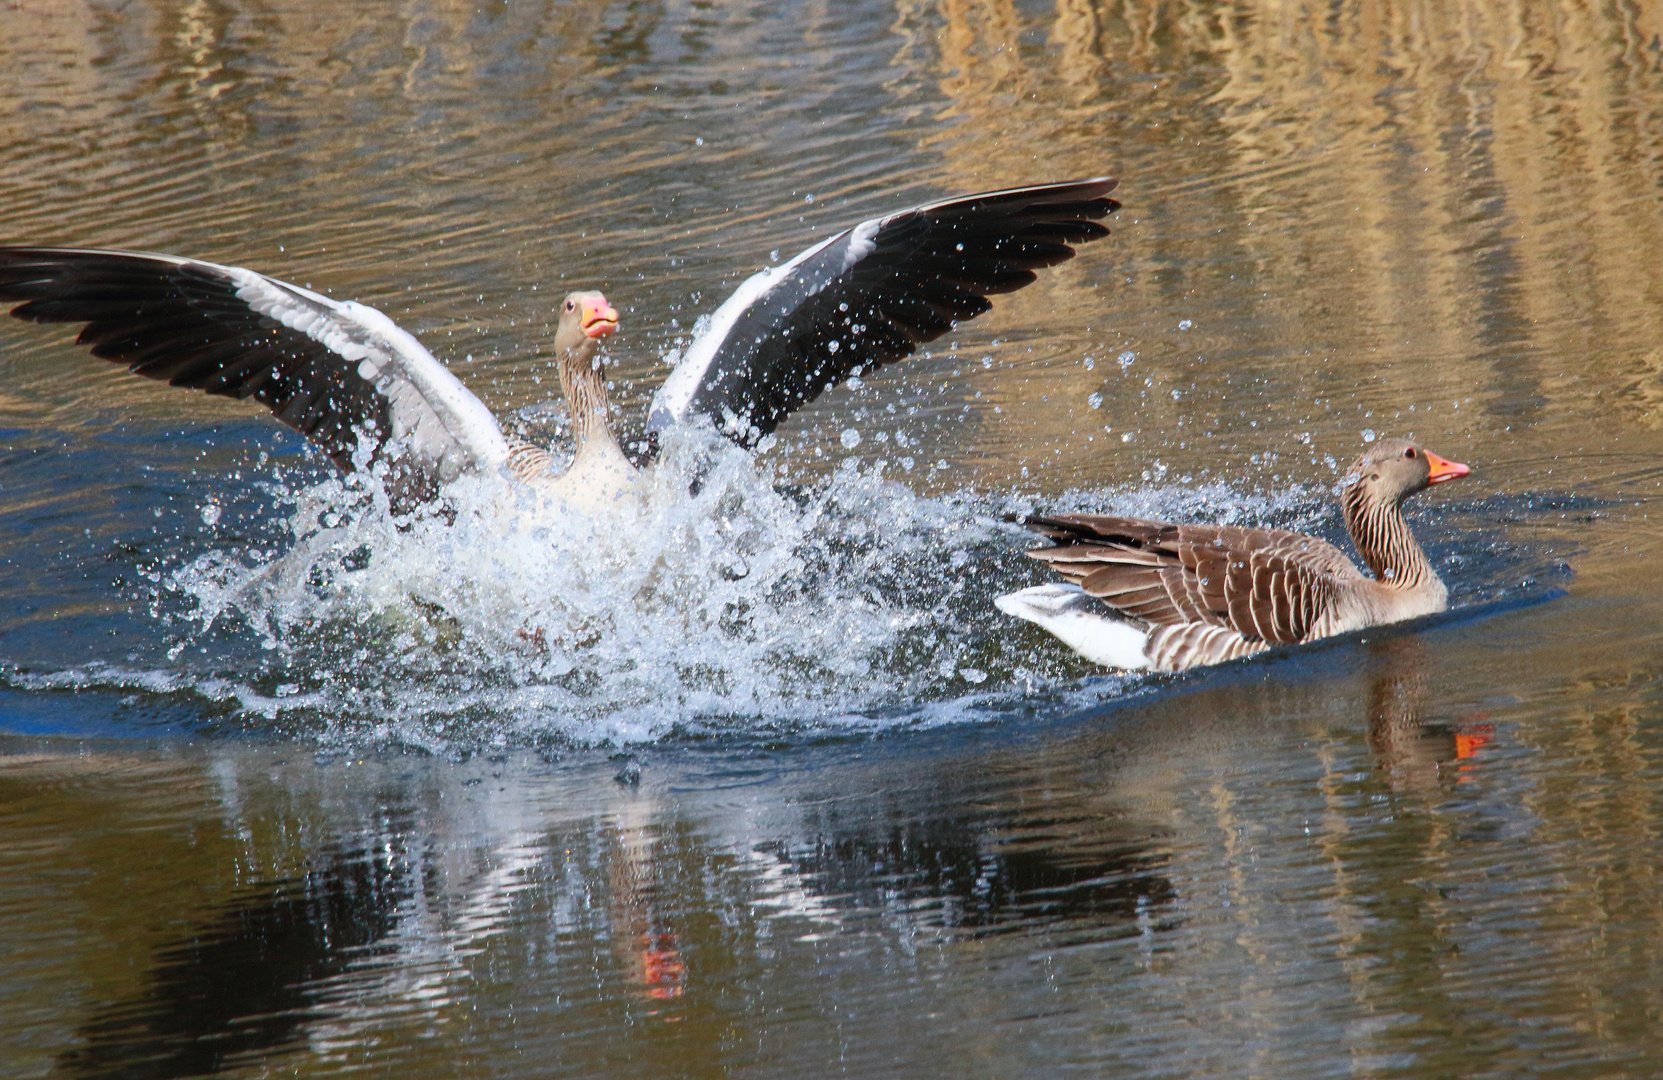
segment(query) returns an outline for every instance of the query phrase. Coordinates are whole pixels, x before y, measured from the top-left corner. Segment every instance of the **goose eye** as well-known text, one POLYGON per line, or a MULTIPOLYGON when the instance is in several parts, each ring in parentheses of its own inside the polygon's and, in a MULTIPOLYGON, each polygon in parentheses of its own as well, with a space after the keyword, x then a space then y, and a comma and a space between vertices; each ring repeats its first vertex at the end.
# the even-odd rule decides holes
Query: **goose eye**
POLYGON ((1406 459, 1412 459, 1416 457, 1416 452, 1414 448, 1410 447, 1405 450, 1404 455, 1406 459))
POLYGON ((575 303, 571 300, 567 300, 565 303, 565 310, 570 311, 575 310, 575 303))

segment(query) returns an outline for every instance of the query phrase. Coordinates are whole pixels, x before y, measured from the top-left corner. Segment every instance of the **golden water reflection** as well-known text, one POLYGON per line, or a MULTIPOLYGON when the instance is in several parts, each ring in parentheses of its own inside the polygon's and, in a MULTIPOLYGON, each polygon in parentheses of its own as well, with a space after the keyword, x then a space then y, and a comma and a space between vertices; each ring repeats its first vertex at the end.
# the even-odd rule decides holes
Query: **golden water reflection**
POLYGON ((1655 45, 1663 17, 1638 7, 1567 10, 1552 4, 1357 4, 1335 9, 1299 4, 1059 3, 1053 8, 963 1, 903 6, 902 26, 934 28, 934 50, 911 42, 897 57, 932 74, 952 121, 929 140, 953 173, 1017 183, 1041 160, 1059 174, 1111 168, 1127 178, 1118 236, 1040 286, 1059 326, 1111 324, 1108 336, 1060 345, 999 390, 1007 415, 988 425, 982 466, 1022 456, 1035 467, 1056 450, 1063 479, 1129 471, 1104 463, 1106 441, 1126 459, 1239 471, 1252 452, 1285 449, 1288 429, 1308 431, 1335 456, 1367 425, 1505 452, 1522 429, 1620 419, 1624 428, 1655 426, 1663 282, 1653 270, 1663 231, 1657 193, 1663 170, 1663 85, 1655 45), (1128 348, 1140 358, 1125 379, 1106 360, 1128 348), (1243 432, 1242 411, 1271 419, 1271 432, 1243 432), (1078 438, 1106 422, 1112 430, 1093 447, 1078 438), (1188 334, 1175 331, 1181 318, 1205 313, 1188 334), (1084 406, 1093 391, 1108 399, 1100 413, 1084 406), (1095 368, 1080 366, 1079 351, 1096 352, 1095 368), (1208 444, 1234 434, 1227 453, 1208 444))

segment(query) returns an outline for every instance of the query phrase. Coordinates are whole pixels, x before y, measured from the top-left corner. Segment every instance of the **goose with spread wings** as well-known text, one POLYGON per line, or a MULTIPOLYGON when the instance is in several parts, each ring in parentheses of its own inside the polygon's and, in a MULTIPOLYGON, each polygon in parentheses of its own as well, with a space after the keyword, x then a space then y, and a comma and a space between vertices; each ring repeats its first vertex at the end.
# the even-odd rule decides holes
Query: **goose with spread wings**
MULTIPOLYGON (((0 298, 20 320, 85 324, 77 343, 141 376, 228 397, 253 398, 312 441, 343 470, 380 466, 389 489, 405 506, 431 497, 460 475, 502 473, 593 510, 628 493, 635 473, 609 428, 607 392, 596 345, 619 325, 617 313, 598 292, 575 292, 563 299, 553 347, 577 442, 571 465, 555 474, 548 450, 508 439, 491 411, 418 341, 375 307, 339 301, 249 270, 170 255, 76 248, 0 247, 0 298)), ((653 399, 646 428, 650 442, 673 425, 705 422, 742 447, 752 448, 787 416, 850 374, 895 361, 991 307, 990 295, 1014 291, 1036 280, 1035 271, 1072 258, 1074 246, 1109 234, 1101 220, 1119 208, 1112 178, 1095 178, 960 196, 862 222, 745 281, 714 313, 653 399)))

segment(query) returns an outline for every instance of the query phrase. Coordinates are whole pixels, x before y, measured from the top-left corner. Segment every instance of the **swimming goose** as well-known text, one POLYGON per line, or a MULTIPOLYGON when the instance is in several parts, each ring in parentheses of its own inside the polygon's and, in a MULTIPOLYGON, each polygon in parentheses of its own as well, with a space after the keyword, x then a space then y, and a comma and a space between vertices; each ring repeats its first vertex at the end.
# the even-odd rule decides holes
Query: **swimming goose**
POLYGON ((1177 671, 1251 655, 1277 645, 1294 644, 1441 611, 1447 606, 1447 590, 1409 530, 1400 508, 1403 500, 1431 486, 1470 474, 1469 466, 1444 459, 1405 439, 1381 439, 1359 458, 1343 482, 1342 507, 1346 528, 1373 577, 1366 576, 1341 550, 1315 537, 1282 530, 1168 522, 1097 515, 1035 516, 1024 523, 1057 543, 1025 553, 1054 567, 1068 581, 1033 587, 995 599, 1000 610, 1038 624, 1091 661, 1115 668, 1177 671))
MULTIPOLYGON (((343 470, 378 467, 397 505, 430 498, 445 484, 466 473, 502 473, 596 507, 628 490, 633 472, 606 423, 609 403, 595 344, 617 326, 617 314, 599 293, 574 293, 564 298, 554 346, 577 437, 577 454, 565 474, 551 475, 547 451, 507 440, 493 414, 416 339, 375 308, 326 296, 244 269, 162 254, 68 248, 0 247, 0 303, 17 303, 13 316, 35 322, 86 322, 77 342, 140 375, 225 396, 256 399, 319 446, 343 470)), ((788 415, 843 379, 900 358, 991 307, 991 294, 1015 291, 1036 280, 1035 270, 1070 259, 1075 245, 1109 234, 1098 221, 1119 208, 1112 178, 1098 178, 982 193, 935 202, 860 223, 743 282, 715 312, 653 399, 646 428, 650 442, 676 423, 707 422, 742 447, 753 448, 788 415)))

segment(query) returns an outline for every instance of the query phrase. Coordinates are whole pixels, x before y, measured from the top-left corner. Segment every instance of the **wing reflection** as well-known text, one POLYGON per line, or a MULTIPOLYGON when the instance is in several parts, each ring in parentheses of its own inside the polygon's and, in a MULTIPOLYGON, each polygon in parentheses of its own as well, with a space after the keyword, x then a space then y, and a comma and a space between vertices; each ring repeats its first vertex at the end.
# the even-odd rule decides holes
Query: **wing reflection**
MULTIPOLYGON (((1164 860, 1136 842, 1097 837, 1078 847, 1034 827, 1010 833, 960 820, 938 819, 823 833, 805 842, 779 842, 764 846, 801 881, 804 892, 819 896, 829 910, 844 912, 863 908, 906 923, 909 930, 935 929, 981 935, 1030 931, 1053 924, 1071 924, 1098 939, 1137 934, 1147 909, 1172 901, 1176 891, 1159 871, 1164 860)), ((1083 820, 1046 823, 1059 833, 1089 829, 1097 823, 1083 820)))
POLYGON ((270 1051, 304 1043, 304 1025, 330 1013, 328 986, 351 967, 391 950, 387 942, 407 890, 388 862, 373 853, 321 853, 316 870, 241 894, 180 942, 159 952, 146 987, 137 997, 100 1008, 77 1030, 83 1045, 59 1057, 61 1070, 73 1077, 117 1077, 147 1080, 217 1073, 270 1051))
POLYGON ((384 1064, 423 1053, 421 1041, 387 1045, 387 1030, 439 1033, 466 1019, 481 978, 542 1002, 592 999, 570 1022, 604 1028, 622 1022, 695 1020, 753 990, 748 981, 786 949, 812 968, 819 938, 831 930, 889 956, 925 933, 950 938, 1045 932, 1062 945, 1149 935, 1175 902, 1163 832, 1105 802, 1095 774, 1069 779, 1055 770, 1040 790, 1019 782, 953 793, 950 780, 963 761, 885 762, 861 780, 871 794, 827 800, 813 790, 784 791, 741 814, 600 781, 591 786, 508 765, 408 770, 396 760, 352 763, 354 781, 374 792, 370 806, 334 801, 332 769, 274 768, 256 757, 239 766, 233 753, 214 768, 226 835, 244 837, 237 864, 264 868, 264 883, 238 890, 153 956, 149 971, 124 998, 96 1006, 75 1030, 79 1046, 57 1058, 64 1076, 166 1078, 216 1074, 292 1051, 345 1062, 374 1045, 384 1064))

